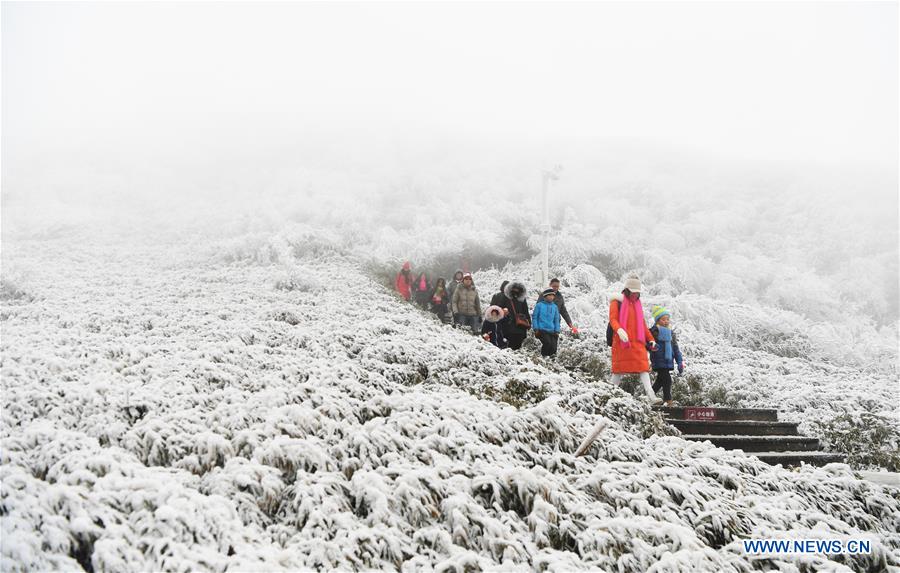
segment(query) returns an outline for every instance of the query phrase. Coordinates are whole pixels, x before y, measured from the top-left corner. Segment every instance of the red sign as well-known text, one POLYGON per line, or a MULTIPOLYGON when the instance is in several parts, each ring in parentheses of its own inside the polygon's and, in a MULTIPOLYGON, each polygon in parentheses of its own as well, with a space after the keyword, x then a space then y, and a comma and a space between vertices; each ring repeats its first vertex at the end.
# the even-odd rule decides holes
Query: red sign
POLYGON ((694 407, 686 407, 684 410, 684 420, 717 420, 716 410, 714 408, 694 407))

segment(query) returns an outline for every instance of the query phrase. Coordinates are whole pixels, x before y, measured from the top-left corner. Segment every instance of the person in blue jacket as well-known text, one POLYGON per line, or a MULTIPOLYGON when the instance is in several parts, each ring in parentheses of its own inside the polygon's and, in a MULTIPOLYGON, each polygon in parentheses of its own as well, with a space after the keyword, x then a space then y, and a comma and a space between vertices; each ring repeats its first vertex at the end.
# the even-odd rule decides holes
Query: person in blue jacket
POLYGON ((672 383, 671 372, 677 364, 678 373, 682 374, 684 370, 683 357, 679 348, 674 331, 670 328, 670 322, 671 316, 669 311, 660 305, 654 305, 651 309, 651 314, 655 324, 650 331, 657 343, 657 349, 650 354, 651 367, 656 373, 656 381, 652 387, 654 393, 663 390, 663 400, 659 400, 653 405, 660 405, 673 406, 671 391, 672 383))
POLYGON ((554 301, 556 294, 555 289, 549 288, 542 292, 542 298, 536 305, 532 314, 532 326, 535 336, 542 342, 541 355, 547 357, 554 356, 557 352, 560 327, 560 312, 554 301))

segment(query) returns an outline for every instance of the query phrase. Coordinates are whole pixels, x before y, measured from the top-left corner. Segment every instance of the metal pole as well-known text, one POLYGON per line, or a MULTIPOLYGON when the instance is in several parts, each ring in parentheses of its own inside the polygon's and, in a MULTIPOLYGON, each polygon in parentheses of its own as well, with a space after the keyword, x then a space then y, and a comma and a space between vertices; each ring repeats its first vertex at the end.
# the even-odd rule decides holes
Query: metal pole
POLYGON ((549 218, 548 195, 549 182, 551 174, 546 171, 543 174, 542 198, 543 204, 543 226, 544 240, 542 258, 542 283, 540 287, 542 289, 547 287, 549 279, 549 246, 550 232, 551 228, 549 218))

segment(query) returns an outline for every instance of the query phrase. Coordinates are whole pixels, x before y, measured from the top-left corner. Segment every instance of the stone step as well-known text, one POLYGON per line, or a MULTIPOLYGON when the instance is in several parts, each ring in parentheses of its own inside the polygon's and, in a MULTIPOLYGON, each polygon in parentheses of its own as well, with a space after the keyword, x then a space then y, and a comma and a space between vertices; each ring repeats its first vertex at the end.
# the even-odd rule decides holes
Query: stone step
POLYGON ((683 407, 672 407, 656 406, 652 408, 659 412, 668 420, 706 420, 729 421, 743 420, 750 421, 777 421, 778 414, 776 409, 727 408, 683 407))
POLYGON ((761 460, 772 465, 795 466, 802 465, 800 463, 818 466, 822 466, 831 463, 845 463, 844 455, 830 452, 812 451, 785 451, 783 452, 757 452, 752 454, 761 460))
POLYGON ((819 449, 819 439, 802 436, 752 436, 730 435, 696 434, 684 434, 682 438, 693 441, 709 441, 715 446, 727 449, 738 449, 748 453, 761 452, 784 452, 815 451, 819 449))
POLYGON ((666 420, 669 424, 677 428, 684 434, 709 435, 726 435, 761 436, 765 435, 792 436, 798 436, 797 423, 791 422, 756 421, 742 420, 728 421, 666 420))

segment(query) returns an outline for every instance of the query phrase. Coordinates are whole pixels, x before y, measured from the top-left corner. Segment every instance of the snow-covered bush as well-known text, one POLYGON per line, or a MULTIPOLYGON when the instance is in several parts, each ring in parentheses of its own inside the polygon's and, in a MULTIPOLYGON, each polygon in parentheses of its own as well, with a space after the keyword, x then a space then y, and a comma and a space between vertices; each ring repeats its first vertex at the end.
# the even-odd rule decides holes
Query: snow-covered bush
POLYGON ((812 421, 812 425, 817 435, 821 437, 826 445, 835 451, 844 452, 850 464, 860 468, 884 468, 893 472, 900 472, 900 425, 895 414, 891 416, 872 412, 845 413, 827 420, 812 421))

